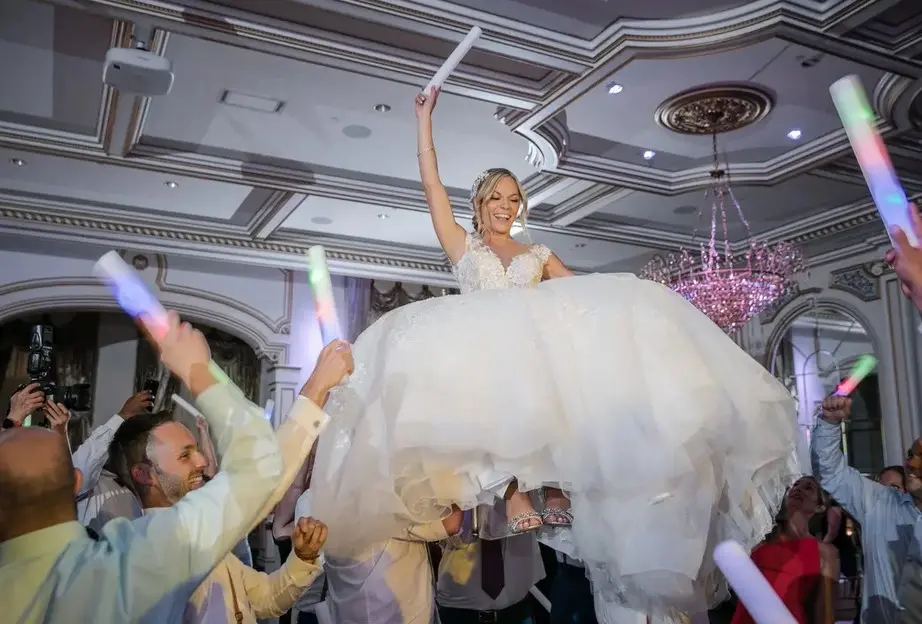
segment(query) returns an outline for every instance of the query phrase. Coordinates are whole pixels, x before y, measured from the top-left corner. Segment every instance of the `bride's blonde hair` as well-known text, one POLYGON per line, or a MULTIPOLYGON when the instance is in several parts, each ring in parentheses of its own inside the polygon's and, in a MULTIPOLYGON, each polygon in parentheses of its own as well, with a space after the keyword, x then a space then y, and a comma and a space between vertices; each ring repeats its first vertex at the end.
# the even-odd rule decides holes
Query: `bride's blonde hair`
POLYGON ((471 199, 473 214, 472 222, 476 233, 482 237, 488 233, 488 226, 481 221, 480 211, 485 202, 491 197, 500 181, 506 177, 511 178, 516 185, 520 200, 519 210, 514 221, 519 221, 525 231, 527 227, 527 194, 516 176, 510 170, 503 168, 491 168, 480 174, 473 183, 471 191, 471 199))

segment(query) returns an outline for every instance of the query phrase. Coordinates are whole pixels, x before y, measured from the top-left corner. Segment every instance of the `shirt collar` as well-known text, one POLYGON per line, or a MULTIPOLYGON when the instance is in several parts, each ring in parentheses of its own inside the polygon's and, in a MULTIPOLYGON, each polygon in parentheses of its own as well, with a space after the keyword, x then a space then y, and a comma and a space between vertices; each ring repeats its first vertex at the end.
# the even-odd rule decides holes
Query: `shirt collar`
POLYGON ((82 539, 89 540, 86 530, 79 522, 72 521, 62 523, 17 537, 0 544, 0 561, 16 562, 21 560, 32 559, 51 552, 60 552, 71 543, 82 539))

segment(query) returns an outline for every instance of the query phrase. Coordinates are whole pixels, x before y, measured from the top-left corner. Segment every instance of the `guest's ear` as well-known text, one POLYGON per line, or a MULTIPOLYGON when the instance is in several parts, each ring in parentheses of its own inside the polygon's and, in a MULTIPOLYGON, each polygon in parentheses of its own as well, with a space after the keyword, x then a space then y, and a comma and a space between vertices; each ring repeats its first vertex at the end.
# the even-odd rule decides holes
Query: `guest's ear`
POLYGON ((145 486, 149 486, 153 484, 153 477, 148 465, 144 464, 135 464, 130 470, 131 477, 134 482, 145 486))
POLYGON ((81 491, 83 483, 83 475, 81 470, 74 468, 74 483, 75 481, 74 491, 75 497, 81 491))

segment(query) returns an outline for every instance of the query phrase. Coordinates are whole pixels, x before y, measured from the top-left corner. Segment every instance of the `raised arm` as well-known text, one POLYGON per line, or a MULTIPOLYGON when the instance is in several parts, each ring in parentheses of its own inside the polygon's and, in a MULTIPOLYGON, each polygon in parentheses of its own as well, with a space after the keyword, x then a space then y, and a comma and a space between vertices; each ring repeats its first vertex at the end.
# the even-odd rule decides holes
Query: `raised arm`
POLYGON ((417 156, 421 180, 434 229, 441 246, 453 264, 460 260, 465 251, 466 231, 455 221, 450 200, 439 174, 437 156, 433 140, 432 125, 432 115, 440 91, 435 87, 430 93, 418 95, 416 99, 417 131, 417 156))
POLYGON ((895 491, 864 477, 855 469, 848 465, 841 448, 841 422, 849 415, 852 400, 842 397, 828 397, 823 404, 823 417, 817 420, 811 442, 811 458, 814 465, 814 471, 822 487, 860 524, 864 523, 866 512, 881 503, 886 497, 896 496, 895 491))
POLYGON ((180 326, 176 314, 171 314, 171 328, 160 346, 162 360, 183 382, 197 399, 198 408, 207 420, 223 462, 215 478, 200 489, 188 494, 172 507, 131 521, 115 519, 105 527, 98 557, 109 578, 97 577, 95 583, 110 586, 120 597, 119 604, 124 616, 120 621, 179 621, 189 598, 196 587, 248 532, 258 519, 282 475, 282 462, 275 436, 260 407, 252 404, 233 385, 220 383, 209 370, 210 353, 204 336, 187 324, 180 326))

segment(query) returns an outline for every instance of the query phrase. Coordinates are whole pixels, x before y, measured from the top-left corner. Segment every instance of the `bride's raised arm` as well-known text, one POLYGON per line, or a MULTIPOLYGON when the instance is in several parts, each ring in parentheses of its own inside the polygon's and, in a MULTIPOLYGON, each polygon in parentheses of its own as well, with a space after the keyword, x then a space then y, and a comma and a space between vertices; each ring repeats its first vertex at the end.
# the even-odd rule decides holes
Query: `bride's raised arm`
POLYGON ((459 262, 465 251, 466 231, 455 221, 449 197, 439 175, 437 158, 432 135, 432 113, 440 91, 435 88, 428 93, 418 95, 416 99, 416 113, 418 121, 417 154, 420 175, 433 225, 441 246, 453 264, 459 262))

